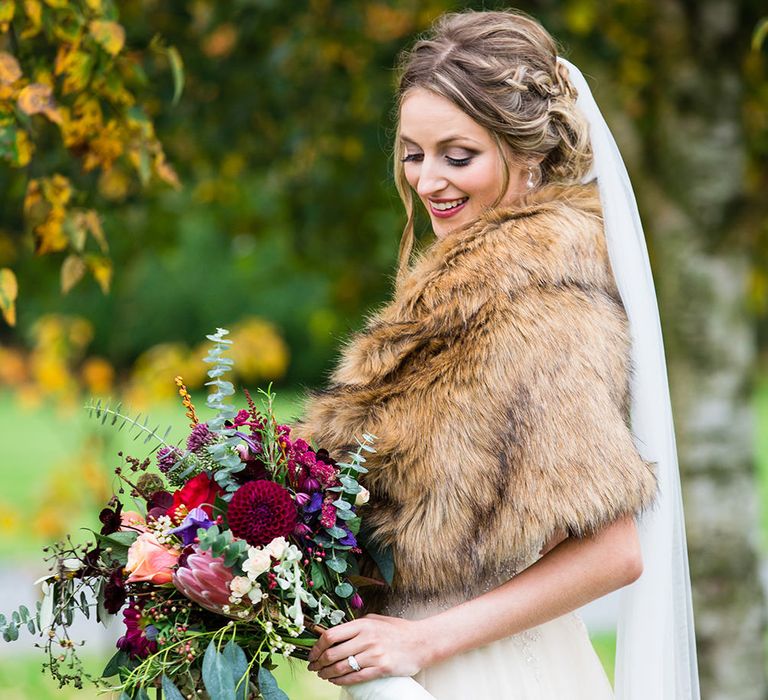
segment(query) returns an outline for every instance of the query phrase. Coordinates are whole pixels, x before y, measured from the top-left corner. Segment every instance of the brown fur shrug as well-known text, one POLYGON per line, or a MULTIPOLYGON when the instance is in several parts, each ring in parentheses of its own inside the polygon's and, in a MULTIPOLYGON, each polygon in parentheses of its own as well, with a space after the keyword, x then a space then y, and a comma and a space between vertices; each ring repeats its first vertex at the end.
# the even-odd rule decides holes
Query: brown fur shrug
POLYGON ((626 317, 609 266, 596 187, 592 186, 547 186, 516 207, 489 213, 473 224, 431 245, 397 288, 394 297, 347 343, 328 389, 311 396, 301 432, 333 453, 353 448, 355 437, 367 432, 378 437, 362 483, 371 491, 371 504, 362 511, 378 542, 392 547, 396 569, 394 589, 405 594, 434 595, 461 589, 466 579, 491 576, 507 563, 527 561, 559 529, 578 537, 594 532, 623 515, 638 513, 651 504, 657 490, 653 467, 638 456, 628 425, 629 340, 626 317))

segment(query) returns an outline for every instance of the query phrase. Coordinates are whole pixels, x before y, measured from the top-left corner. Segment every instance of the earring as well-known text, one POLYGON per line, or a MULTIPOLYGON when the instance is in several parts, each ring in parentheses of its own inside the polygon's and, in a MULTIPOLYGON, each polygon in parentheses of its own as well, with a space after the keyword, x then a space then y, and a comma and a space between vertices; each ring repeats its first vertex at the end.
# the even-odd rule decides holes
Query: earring
POLYGON ((527 172, 528 172, 528 176, 526 184, 528 190, 534 189, 536 185, 535 185, 532 167, 528 167, 527 172))

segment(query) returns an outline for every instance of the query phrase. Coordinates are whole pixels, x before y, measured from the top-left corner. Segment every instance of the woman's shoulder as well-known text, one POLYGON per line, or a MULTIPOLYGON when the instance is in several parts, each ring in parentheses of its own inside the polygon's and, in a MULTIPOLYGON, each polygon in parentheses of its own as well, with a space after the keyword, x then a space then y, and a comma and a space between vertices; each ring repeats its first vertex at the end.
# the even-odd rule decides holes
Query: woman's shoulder
POLYGON ((548 286, 593 289, 618 299, 607 253, 599 198, 596 185, 550 185, 526 197, 513 207, 496 209, 487 213, 473 224, 437 242, 415 265, 402 291, 438 298, 446 298, 456 293, 481 295, 520 292, 527 288, 548 286))

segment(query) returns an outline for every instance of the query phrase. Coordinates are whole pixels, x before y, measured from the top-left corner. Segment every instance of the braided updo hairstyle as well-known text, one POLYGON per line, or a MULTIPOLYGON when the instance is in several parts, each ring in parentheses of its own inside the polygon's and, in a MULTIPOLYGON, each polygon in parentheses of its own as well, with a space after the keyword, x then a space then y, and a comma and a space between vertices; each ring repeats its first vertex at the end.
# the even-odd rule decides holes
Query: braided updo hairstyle
MULTIPOLYGON (((496 143, 504 166, 503 181, 495 207, 500 203, 509 181, 509 164, 505 153, 511 151, 521 164, 534 166, 539 162, 541 184, 579 182, 591 167, 592 157, 587 123, 575 107, 577 94, 569 79, 567 67, 557 62, 557 47, 552 37, 537 21, 518 11, 467 11, 442 15, 427 34, 400 57, 397 113, 410 89, 422 88, 445 97, 480 125, 488 129, 496 143)), ((413 196, 405 176, 399 146, 395 146, 395 183, 408 215, 400 246, 399 265, 401 275, 407 268, 413 243, 414 211, 413 196)))

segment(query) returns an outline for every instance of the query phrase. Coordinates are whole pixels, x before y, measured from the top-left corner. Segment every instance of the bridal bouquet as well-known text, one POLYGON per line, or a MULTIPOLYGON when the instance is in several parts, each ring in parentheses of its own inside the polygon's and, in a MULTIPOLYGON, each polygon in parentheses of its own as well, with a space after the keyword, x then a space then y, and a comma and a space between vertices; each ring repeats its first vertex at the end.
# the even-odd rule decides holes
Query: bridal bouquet
MULTIPOLYGON (((8 619, 0 615, 0 631, 7 642, 16 639, 22 625, 43 636, 47 669, 61 685, 72 683, 80 689, 84 677, 120 694, 121 700, 146 700, 151 689, 170 700, 207 695, 211 700, 286 699, 271 673, 278 655, 303 658, 325 628, 349 621, 362 606, 355 555, 361 552, 357 540, 361 519, 357 511, 368 499, 356 477, 366 472, 364 453, 372 451, 372 436, 365 435, 346 462, 338 462, 327 453, 291 436, 290 426, 277 424, 272 411, 273 394, 264 391, 260 409, 246 390, 247 407, 237 410, 225 401, 235 393, 232 384, 223 379, 234 362, 225 356, 227 330, 221 329, 207 338, 214 344, 205 361, 210 364, 208 385, 214 388, 206 403, 214 416, 202 423, 180 376, 176 380, 191 427, 183 448, 166 442, 171 428, 162 435, 143 421, 99 402, 87 408, 102 422, 127 426, 146 443, 155 442, 154 459, 124 455, 115 472, 120 488, 99 516, 101 527, 86 545, 75 545, 71 539, 46 549, 51 573, 41 580, 44 595, 33 614, 23 606, 8 619), (82 666, 69 630, 77 613, 105 622, 122 612, 125 630, 100 679, 90 677, 82 666)), ((424 697, 413 679, 383 679, 353 687, 353 698, 391 698, 424 697)))

